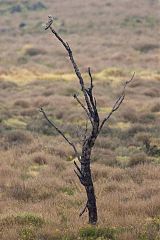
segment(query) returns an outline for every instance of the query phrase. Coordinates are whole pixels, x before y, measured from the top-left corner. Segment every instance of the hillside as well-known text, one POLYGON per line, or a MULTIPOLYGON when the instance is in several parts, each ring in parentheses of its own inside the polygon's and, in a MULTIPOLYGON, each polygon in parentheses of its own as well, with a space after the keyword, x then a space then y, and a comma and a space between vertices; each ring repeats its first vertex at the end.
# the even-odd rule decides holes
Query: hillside
POLYGON ((48 0, 44 1, 1 1, 0 3, 0 15, 1 27, 0 25, 1 41, 0 50, 2 54, 1 57, 1 67, 7 68, 19 66, 22 68, 40 69, 62 71, 71 71, 69 62, 64 58, 65 54, 63 50, 52 38, 49 33, 44 32, 42 25, 47 19, 48 14, 55 15, 58 19, 55 22, 55 26, 58 31, 63 34, 64 38, 71 43, 79 63, 84 72, 89 64, 95 71, 100 71, 107 67, 113 66, 133 69, 140 68, 158 69, 159 65, 159 45, 160 33, 159 28, 160 20, 159 11, 160 5, 158 0, 143 0, 134 2, 130 0, 99 0, 101 1, 88 0, 83 3, 78 0, 74 1, 70 0, 64 1, 52 1, 48 0))
POLYGON ((160 234, 160 107, 160 14, 160 2, 156 0, 143 0, 139 1, 123 0, 87 0, 83 2, 79 0, 54 1, 0 0, 0 32, 1 36, 0 45, 0 179, 0 239, 5 240, 148 240, 160 240, 160 234), (89 65, 93 71, 94 85, 94 90, 101 119, 110 111, 115 101, 122 91, 124 82, 130 79, 134 71, 135 75, 134 81, 128 86, 124 103, 105 126, 97 140, 92 156, 92 167, 98 207, 99 219, 97 229, 87 225, 87 212, 79 219, 79 214, 86 201, 85 193, 74 172, 74 164, 75 156, 70 146, 65 143, 55 130, 49 127, 39 110, 43 106, 48 115, 76 145, 80 151, 82 136, 85 130, 86 116, 72 96, 76 92, 82 100, 82 94, 77 80, 65 51, 49 31, 45 31, 42 25, 46 22, 49 13, 57 17, 54 24, 55 28, 59 33, 71 46, 76 60, 88 85, 89 81, 86 71, 89 65))

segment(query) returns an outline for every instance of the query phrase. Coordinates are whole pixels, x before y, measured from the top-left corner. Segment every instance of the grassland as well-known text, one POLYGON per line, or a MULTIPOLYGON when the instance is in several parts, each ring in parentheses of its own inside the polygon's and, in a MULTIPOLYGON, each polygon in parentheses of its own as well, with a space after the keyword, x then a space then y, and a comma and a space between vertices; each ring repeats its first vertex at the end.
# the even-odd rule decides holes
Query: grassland
POLYGON ((95 1, 88 0, 83 3, 69 0, 61 2, 48 0, 44 1, 0 1, 1 38, 0 49, 1 53, 0 60, 0 202, 0 239, 5 240, 112 240, 160 240, 160 108, 160 72, 158 68, 160 59, 159 48, 159 1, 149 0, 135 1, 127 0, 111 1, 105 0, 95 1), (78 216, 86 201, 85 193, 73 171, 74 154, 70 148, 54 130, 50 128, 39 112, 39 107, 44 107, 49 116, 76 144, 80 150, 81 139, 85 126, 85 114, 72 97, 75 92, 81 97, 78 82, 72 71, 68 58, 63 50, 49 33, 44 32, 41 25, 47 19, 47 15, 56 13, 58 18, 55 24, 56 28, 71 45, 88 85, 88 78, 85 72, 88 66, 92 66, 94 79, 94 89, 101 118, 109 112, 115 100, 121 91, 123 83, 131 77, 132 73, 136 72, 135 79, 128 88, 124 104, 105 127, 98 139, 92 155, 92 167, 97 199, 99 218, 98 226, 94 228, 87 225, 87 213, 82 218, 78 216))

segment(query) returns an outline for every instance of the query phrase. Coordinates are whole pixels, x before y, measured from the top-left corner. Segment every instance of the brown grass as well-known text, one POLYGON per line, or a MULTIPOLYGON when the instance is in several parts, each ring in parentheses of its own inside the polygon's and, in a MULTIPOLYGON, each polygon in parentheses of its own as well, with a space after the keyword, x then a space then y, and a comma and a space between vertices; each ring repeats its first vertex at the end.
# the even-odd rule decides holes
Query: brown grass
POLYGON ((115 1, 70 1, 54 1, 48 0, 43 2, 46 8, 34 10, 29 10, 26 4, 33 5, 34 1, 25 1, 19 2, 15 1, 1 1, 0 6, 1 33, 0 104, 0 239, 5 240, 101 240, 160 240, 160 150, 160 135, 159 92, 160 74, 157 70, 159 66, 158 44, 159 38, 159 6, 158 1, 127 1, 119 0, 119 4, 115 1), (122 84, 131 77, 131 72, 136 71, 135 79, 127 89, 125 102, 105 126, 97 140, 92 156, 92 170, 97 200, 99 219, 97 228, 90 228, 87 224, 87 212, 79 219, 79 213, 86 201, 85 192, 74 174, 74 164, 75 156, 71 149, 56 132, 48 125, 39 112, 39 107, 43 107, 49 116, 76 145, 79 151, 86 123, 84 112, 72 97, 75 92, 83 99, 76 78, 71 71, 71 67, 64 51, 49 33, 42 33, 41 24, 52 10, 57 14, 58 20, 54 22, 56 28, 70 44, 88 85, 88 77, 85 73, 88 66, 93 67, 94 89, 101 118, 110 112, 114 102, 123 88, 122 84), (145 141, 149 141, 152 147, 158 151, 151 156, 146 150, 145 141), (11 13, 15 6, 20 12, 11 13))
MULTIPOLYGON (((84 69, 91 65, 97 71, 106 68, 106 66, 116 66, 130 68, 139 68, 144 67, 152 69, 158 69, 159 61, 159 56, 158 52, 159 48, 159 3, 157 0, 153 1, 148 1, 136 2, 119 0, 118 7, 116 1, 108 2, 102 0, 98 1, 92 0, 87 0, 84 5, 80 0, 74 1, 68 0, 67 4, 64 0, 60 6, 56 0, 53 6, 52 0, 42 1, 46 8, 35 10, 30 10, 24 6, 27 3, 19 3, 15 0, 11 2, 7 1, 1 4, 1 9, 7 11, 1 14, 1 32, 2 34, 0 50, 3 51, 3 61, 1 65, 5 70, 5 66, 11 67, 19 65, 33 70, 33 66, 37 69, 44 69, 60 71, 67 71, 71 68, 68 60, 64 61, 65 54, 61 47, 43 32, 42 23, 45 22, 49 12, 56 12, 58 19, 54 24, 57 30, 64 36, 66 41, 72 42, 73 49, 79 59, 80 66, 84 69), (12 13, 10 10, 15 5, 21 5, 21 11, 12 13), (24 25, 25 23, 25 27, 20 27, 24 25)), ((30 4, 36 3, 31 0, 30 4)))

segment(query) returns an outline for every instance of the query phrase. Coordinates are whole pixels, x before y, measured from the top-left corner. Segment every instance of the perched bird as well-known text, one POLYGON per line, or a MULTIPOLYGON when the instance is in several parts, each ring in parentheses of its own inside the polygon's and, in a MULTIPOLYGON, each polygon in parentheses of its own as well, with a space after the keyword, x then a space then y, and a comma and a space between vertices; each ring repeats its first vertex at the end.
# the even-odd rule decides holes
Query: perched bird
POLYGON ((50 15, 48 17, 48 21, 45 25, 45 30, 46 30, 52 25, 53 21, 57 19, 57 18, 54 17, 50 15))

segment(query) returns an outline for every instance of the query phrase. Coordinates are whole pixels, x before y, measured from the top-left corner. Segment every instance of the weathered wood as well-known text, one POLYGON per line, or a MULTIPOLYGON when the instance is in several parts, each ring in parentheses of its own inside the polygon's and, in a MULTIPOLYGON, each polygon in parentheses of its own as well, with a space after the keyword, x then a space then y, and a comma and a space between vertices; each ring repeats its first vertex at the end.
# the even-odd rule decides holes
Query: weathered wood
POLYGON ((84 135, 82 147, 81 154, 79 154, 75 146, 54 123, 50 120, 45 112, 42 107, 40 110, 43 114, 45 118, 51 126, 55 128, 60 135, 64 138, 73 149, 80 163, 80 168, 76 162, 74 162, 76 168, 75 172, 80 182, 84 187, 86 192, 87 198, 87 202, 84 208, 80 214, 81 217, 84 213, 86 209, 88 209, 89 223, 92 224, 96 224, 98 219, 96 200, 95 192, 93 183, 91 170, 90 166, 92 149, 99 134, 101 130, 104 125, 115 111, 118 110, 123 101, 125 97, 125 93, 126 87, 132 80, 134 76, 134 73, 130 80, 126 82, 123 88, 122 94, 120 96, 116 101, 110 113, 100 122, 99 114, 98 113, 96 99, 93 94, 93 79, 90 68, 88 68, 88 73, 90 80, 90 87, 88 88, 85 87, 84 80, 77 64, 75 60, 71 49, 68 43, 64 41, 56 31, 52 27, 53 20, 49 15, 49 20, 46 29, 50 29, 51 31, 59 41, 63 45, 67 52, 74 70, 76 75, 79 80, 80 87, 83 93, 84 99, 86 106, 83 104, 76 94, 73 95, 76 100, 84 110, 87 116, 90 121, 91 126, 91 130, 88 134, 88 127, 86 124, 86 130, 84 135))

